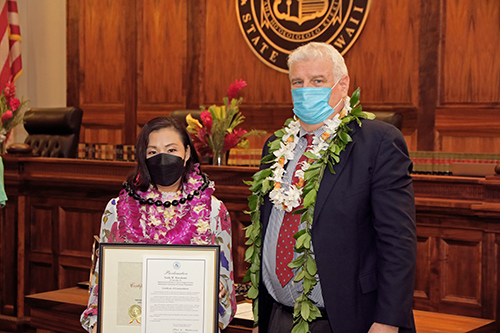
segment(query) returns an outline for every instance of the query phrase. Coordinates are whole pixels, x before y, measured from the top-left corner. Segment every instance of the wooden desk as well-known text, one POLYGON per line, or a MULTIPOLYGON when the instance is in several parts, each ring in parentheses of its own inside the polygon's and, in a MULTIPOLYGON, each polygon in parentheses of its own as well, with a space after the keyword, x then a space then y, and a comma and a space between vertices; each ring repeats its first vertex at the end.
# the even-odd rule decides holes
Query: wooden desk
MULTIPOLYGON (((36 328, 37 333, 44 333, 53 332, 68 333, 85 332, 80 325, 79 319, 81 314, 87 305, 88 293, 85 289, 75 287, 26 296, 26 302, 31 308, 31 326, 36 328)), ((486 319, 453 315, 433 312, 414 310, 415 321, 418 333, 464 333, 468 332, 481 333, 486 333, 495 332, 495 321, 486 319)), ((222 333, 242 333, 257 332, 256 328, 244 327, 248 325, 239 325, 235 322, 225 329, 222 333)))
POLYGON ((424 311, 414 310, 414 314, 417 333, 430 333, 434 332, 445 333, 463 333, 467 332, 484 333, 495 332, 495 321, 493 320, 471 317, 460 316, 440 313, 424 311))
MULTIPOLYGON (((76 287, 40 293, 26 296, 26 303, 30 308, 31 321, 30 325, 35 328, 37 333, 49 333, 53 332, 60 333, 76 333, 87 332, 80 326, 80 316, 86 307, 88 302, 88 290, 76 287)), ((256 328, 249 328, 238 325, 229 325, 222 333, 240 333, 257 332, 256 328)))
POLYGON ((31 320, 30 325, 35 328, 37 333, 51 331, 64 333, 87 332, 80 326, 80 316, 86 307, 88 300, 88 290, 76 287, 40 293, 26 296, 26 304, 30 306, 31 320))

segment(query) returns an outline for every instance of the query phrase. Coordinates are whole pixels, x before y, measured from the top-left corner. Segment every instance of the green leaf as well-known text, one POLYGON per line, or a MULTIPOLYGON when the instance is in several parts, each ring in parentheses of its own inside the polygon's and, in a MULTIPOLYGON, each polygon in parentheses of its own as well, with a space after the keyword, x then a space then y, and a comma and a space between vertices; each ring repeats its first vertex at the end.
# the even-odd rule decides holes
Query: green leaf
POLYGON ((317 158, 317 156, 311 152, 310 151, 306 151, 304 154, 305 157, 311 159, 316 160, 317 158))
POLYGON ((262 183, 261 193, 265 193, 266 194, 271 190, 274 185, 274 180, 273 182, 269 181, 271 180, 265 179, 262 183))
POLYGON ((252 299, 256 299, 258 296, 258 289, 254 286, 252 285, 249 289, 247 295, 248 298, 252 299))
POLYGON ((270 151, 275 151, 279 149, 280 147, 280 141, 278 140, 273 141, 270 145, 270 151))
POLYGON ((308 192, 304 198, 303 202, 303 206, 306 207, 307 207, 314 203, 316 199, 317 193, 318 192, 314 189, 312 189, 312 190, 308 192))
POLYGON ((310 207, 306 209, 308 210, 302 214, 300 222, 302 223, 308 220, 310 216, 310 210, 309 212, 310 207))
POLYGON ((300 215, 304 213, 304 212, 308 210, 305 208, 300 208, 295 210, 291 213, 295 215, 297 214, 301 214, 300 215))
POLYGON ((272 170, 270 169, 264 169, 255 173, 252 177, 254 180, 255 181, 261 181, 268 177, 272 174, 272 170))
POLYGON ((304 229, 297 231, 293 236, 296 240, 305 233, 306 233, 306 230, 304 229))
POLYGON ((258 325, 258 320, 259 318, 258 311, 259 305, 258 307, 259 300, 258 298, 254 298, 252 302, 252 307, 254 318, 254 327, 257 327, 258 325))
POLYGON ((297 282, 303 279, 304 277, 305 272, 302 270, 295 276, 294 281, 297 282))
POLYGON ((250 224, 247 228, 246 226, 245 232, 245 236, 246 238, 250 238, 251 235, 253 231, 255 226, 254 224, 250 224))
POLYGON ((310 309, 310 319, 313 320, 322 317, 320 310, 315 306, 313 304, 310 309))
POLYGON ((303 265, 306 258, 304 255, 300 255, 300 256, 293 260, 288 264, 288 268, 289 267, 293 269, 294 268, 301 267, 303 265))
POLYGON ((257 273, 253 272, 252 273, 251 275, 250 273, 250 278, 252 285, 257 286, 258 286, 259 282, 259 275, 257 273))
POLYGON ((307 321, 309 319, 310 311, 310 307, 308 303, 309 302, 303 302, 301 308, 301 315, 303 319, 307 321))
POLYGON ((310 256, 308 256, 307 259, 305 267, 306 267, 306 271, 313 276, 317 273, 317 266, 315 260, 310 256))
POLYGON ((294 324, 293 328, 291 333, 310 333, 308 323, 301 318, 297 324, 294 324))
POLYGON ((311 285, 312 285, 310 280, 306 279, 304 279, 303 282, 303 293, 305 294, 309 294, 309 293, 311 289, 311 285))
POLYGON ((249 207, 251 211, 253 211, 257 209, 257 207, 259 200, 259 196, 257 195, 250 195, 248 198, 249 203, 249 207))
POLYGON ((338 133, 339 139, 343 142, 341 143, 347 144, 345 143, 349 142, 349 136, 346 132, 342 131, 343 132, 338 133))
POLYGON ((251 274, 250 270, 247 270, 244 277, 242 281, 243 282, 245 283, 250 281, 250 274, 251 274))
POLYGON ((273 162, 276 157, 272 154, 271 154, 264 156, 261 160, 261 164, 267 164, 273 162))
POLYGON ((304 237, 303 244, 303 245, 306 249, 310 249, 311 245, 311 235, 308 233, 306 233, 304 237))
POLYGON ((358 87, 353 93, 350 98, 350 105, 353 109, 359 102, 360 98, 360 88, 358 87))
POLYGON ((305 245, 304 244, 304 243, 307 239, 308 234, 306 233, 304 233, 298 237, 296 243, 295 247, 298 248, 299 248, 305 245))
POLYGON ((245 258, 244 260, 248 262, 250 260, 254 253, 255 247, 253 246, 249 246, 245 252, 245 258))
POLYGON ((364 115, 366 119, 370 119, 372 120, 376 118, 375 114, 368 112, 365 111, 361 113, 365 114, 364 115))
POLYGON ((329 158, 328 163, 328 167, 331 173, 334 174, 333 164, 329 158))
POLYGON ((274 135, 278 138, 282 138, 285 134, 286 132, 284 128, 277 130, 274 132, 274 135))

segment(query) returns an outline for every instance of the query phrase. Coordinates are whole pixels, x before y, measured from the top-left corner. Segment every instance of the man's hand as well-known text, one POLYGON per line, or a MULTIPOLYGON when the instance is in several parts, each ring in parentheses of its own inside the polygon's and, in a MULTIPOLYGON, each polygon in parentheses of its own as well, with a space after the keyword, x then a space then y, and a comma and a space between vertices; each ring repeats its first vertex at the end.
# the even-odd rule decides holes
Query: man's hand
POLYGON ((368 333, 397 333, 399 330, 399 328, 394 326, 387 325, 378 323, 374 322, 376 323, 373 323, 368 333))

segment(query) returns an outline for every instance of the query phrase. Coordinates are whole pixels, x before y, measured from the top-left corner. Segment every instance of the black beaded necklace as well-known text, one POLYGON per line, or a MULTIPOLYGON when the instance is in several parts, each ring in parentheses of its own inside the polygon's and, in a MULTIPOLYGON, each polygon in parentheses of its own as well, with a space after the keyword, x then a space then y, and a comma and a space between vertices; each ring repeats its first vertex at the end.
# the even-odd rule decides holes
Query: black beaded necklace
POLYGON ((132 197, 136 200, 143 205, 147 204, 148 205, 163 206, 168 209, 171 206, 177 206, 180 204, 184 204, 188 201, 193 200, 194 196, 198 196, 203 191, 208 188, 209 184, 209 180, 205 173, 200 174, 203 178, 203 184, 198 187, 199 188, 186 196, 188 198, 182 197, 178 200, 166 201, 164 202, 160 200, 155 201, 151 198, 147 199, 142 198, 135 190, 131 188, 127 181, 123 183, 123 188, 127 191, 128 195, 132 197))

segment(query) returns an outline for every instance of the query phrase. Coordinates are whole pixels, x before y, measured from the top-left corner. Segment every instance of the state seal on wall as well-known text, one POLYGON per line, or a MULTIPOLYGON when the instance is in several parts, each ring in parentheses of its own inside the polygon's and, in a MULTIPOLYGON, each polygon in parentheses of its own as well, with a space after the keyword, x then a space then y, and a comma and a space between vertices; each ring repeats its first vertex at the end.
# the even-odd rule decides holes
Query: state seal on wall
POLYGON ((283 73, 288 73, 287 60, 289 54, 298 47, 309 42, 325 42, 333 45, 341 54, 345 54, 357 39, 363 28, 366 21, 372 0, 236 0, 236 9, 240 29, 247 43, 255 55, 268 66, 283 73))

